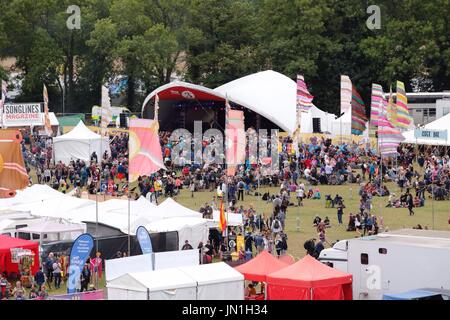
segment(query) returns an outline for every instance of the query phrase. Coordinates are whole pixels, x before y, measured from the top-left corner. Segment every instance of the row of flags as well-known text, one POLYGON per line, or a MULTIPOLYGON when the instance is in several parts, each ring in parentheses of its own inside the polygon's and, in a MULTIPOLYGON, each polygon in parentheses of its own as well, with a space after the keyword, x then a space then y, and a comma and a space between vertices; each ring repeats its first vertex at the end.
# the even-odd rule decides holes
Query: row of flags
MULTIPOLYGON (((372 85, 370 120, 369 124, 378 136, 378 146, 382 156, 393 156, 397 155, 397 147, 404 139, 401 130, 410 128, 413 124, 413 119, 409 112, 407 105, 407 100, 404 83, 397 80, 396 87, 397 94, 395 105, 393 100, 392 87, 390 90, 389 99, 385 100, 382 85, 376 84, 372 85)), ((351 133, 355 135, 362 135, 367 129, 368 120, 365 103, 348 76, 342 74, 341 79, 341 114, 351 112, 351 133)), ((296 130, 293 135, 294 143, 294 147, 298 145, 302 112, 307 112, 313 105, 312 101, 314 97, 309 93, 303 76, 297 75, 297 91, 296 130)))

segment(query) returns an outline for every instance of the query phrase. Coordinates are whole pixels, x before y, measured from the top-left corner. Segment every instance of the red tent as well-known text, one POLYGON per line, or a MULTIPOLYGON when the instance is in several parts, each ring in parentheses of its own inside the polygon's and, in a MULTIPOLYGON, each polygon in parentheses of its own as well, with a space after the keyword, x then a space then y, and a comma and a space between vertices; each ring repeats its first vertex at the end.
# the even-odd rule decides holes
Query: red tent
POLYGON ((286 254, 285 255, 281 255, 278 259, 283 262, 287 263, 289 265, 293 264, 294 262, 295 264, 295 259, 292 255, 286 254))
POLYGON ((26 249, 30 250, 34 252, 34 264, 31 271, 34 275, 39 269, 39 243, 25 240, 17 238, 13 238, 8 236, 0 235, 0 272, 6 271, 9 273, 14 272, 18 273, 19 272, 17 263, 12 263, 11 258, 11 249, 18 248, 26 249))
POLYGON ((245 279, 248 280, 262 282, 266 282, 266 277, 271 273, 275 272, 290 265, 278 259, 266 251, 262 251, 261 253, 256 256, 256 257, 245 263, 234 268, 242 274, 243 274, 245 279))
POLYGON ((352 300, 352 275, 344 273, 336 269, 331 268, 308 255, 292 265, 282 269, 267 276, 267 296, 268 300, 352 300))

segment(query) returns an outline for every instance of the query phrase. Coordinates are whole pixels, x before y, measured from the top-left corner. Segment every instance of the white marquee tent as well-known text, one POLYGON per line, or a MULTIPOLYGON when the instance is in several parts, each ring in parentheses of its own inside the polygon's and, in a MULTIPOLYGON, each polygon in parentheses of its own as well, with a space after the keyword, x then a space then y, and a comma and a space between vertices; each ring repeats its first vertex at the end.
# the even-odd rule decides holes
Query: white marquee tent
POLYGON ((450 146, 450 113, 432 122, 425 125, 424 128, 430 130, 447 130, 447 140, 426 139, 424 138, 416 139, 414 134, 415 128, 404 132, 403 135, 405 139, 403 143, 415 144, 424 145, 446 146, 450 146))
POLYGON ((197 266, 181 267, 178 269, 184 272, 197 282, 197 300, 244 300, 244 276, 236 270, 223 262, 218 263, 205 264, 197 266))
POLYGON ((186 217, 175 217, 166 219, 158 220, 145 225, 146 229, 151 233, 178 231, 179 245, 180 251, 187 239, 192 247, 196 248, 200 242, 206 243, 208 239, 209 231, 207 220, 202 218, 186 217))
POLYGON ((184 250, 161 252, 154 252, 151 254, 144 254, 133 256, 113 259, 105 261, 105 267, 106 281, 108 282, 128 273, 137 272, 145 272, 155 270, 174 268, 178 267, 199 265, 199 253, 198 249, 193 249, 191 250, 184 250))
POLYGON ((132 273, 125 274, 107 283, 107 292, 108 300, 196 300, 197 282, 185 273, 175 268, 167 269, 146 272, 132 273))
POLYGON ((180 204, 171 198, 167 198, 167 199, 157 206, 155 210, 150 213, 152 216, 155 215, 159 216, 164 219, 178 217, 187 217, 202 218, 202 214, 200 212, 192 210, 180 204))
POLYGON ((30 239, 37 239, 32 235, 38 235, 40 243, 55 241, 66 240, 75 240, 77 237, 86 232, 86 226, 83 222, 78 224, 52 220, 46 220, 39 223, 33 225, 17 229, 18 232, 30 234, 30 239))
POLYGON ((108 138, 99 135, 88 129, 81 120, 76 127, 66 134, 53 138, 54 150, 54 157, 56 162, 62 161, 64 163, 69 163, 70 161, 79 159, 85 161, 90 161, 91 154, 95 151, 99 159, 100 159, 105 151, 109 154, 111 153, 108 138))
MULTIPOLYGON (((345 136, 347 135, 351 135, 351 129, 352 123, 351 112, 346 112, 345 114, 340 117, 336 119, 332 120, 331 124, 330 133, 334 136, 340 136, 341 134, 345 136)), ((366 129, 361 136, 365 137, 369 137, 369 127, 367 122, 366 125, 366 129)))
POLYGON ((106 286, 109 300, 244 300, 244 276, 223 262, 194 266, 174 268, 136 273, 129 273, 121 276, 108 282, 106 286))

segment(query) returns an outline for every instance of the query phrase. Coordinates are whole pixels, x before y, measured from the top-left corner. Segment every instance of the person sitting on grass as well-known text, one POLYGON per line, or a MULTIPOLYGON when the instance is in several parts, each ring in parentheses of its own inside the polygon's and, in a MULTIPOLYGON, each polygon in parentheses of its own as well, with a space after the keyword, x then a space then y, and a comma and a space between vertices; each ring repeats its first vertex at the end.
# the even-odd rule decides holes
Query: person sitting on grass
POLYGON ((313 221, 313 226, 316 227, 318 226, 321 221, 321 218, 318 216, 316 216, 313 221))
POLYGON ((314 193, 312 199, 321 199, 321 195, 319 187, 318 189, 317 187, 314 191, 314 193))
POLYGON ((327 215, 324 220, 324 223, 326 228, 330 228, 331 226, 330 220, 327 215))

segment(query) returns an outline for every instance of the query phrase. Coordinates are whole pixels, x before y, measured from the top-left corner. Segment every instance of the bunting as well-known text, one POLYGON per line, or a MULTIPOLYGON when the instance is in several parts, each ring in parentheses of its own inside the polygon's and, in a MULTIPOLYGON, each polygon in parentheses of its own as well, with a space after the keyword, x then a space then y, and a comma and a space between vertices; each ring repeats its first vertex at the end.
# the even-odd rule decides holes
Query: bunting
POLYGON ((234 176, 236 172, 237 165, 245 163, 245 155, 246 139, 245 134, 244 115, 243 111, 236 110, 232 110, 227 99, 225 103, 226 107, 226 132, 225 136, 226 146, 226 152, 227 176, 234 176))
POLYGON ((351 110, 352 96, 352 83, 349 77, 345 75, 341 75, 341 89, 340 93, 341 105, 341 114, 349 112, 351 110))
POLYGON ((407 105, 407 100, 404 83, 400 81, 397 81, 397 85, 396 108, 397 113, 396 118, 396 122, 398 127, 404 129, 406 129, 410 127, 412 123, 412 118, 409 113, 409 111, 407 105))
MULTIPOLYGON (((367 115, 366 117, 365 105, 360 95, 357 91, 355 87, 352 88, 351 111, 352 118, 351 127, 351 133, 355 135, 362 135, 366 129, 367 115)), ((342 108, 342 103, 341 106, 342 108)))
POLYGON ((381 85, 377 84, 372 84, 371 104, 370 125, 371 126, 376 128, 379 124, 379 116, 382 108, 383 100, 383 90, 381 85))
POLYGON ((381 102, 381 107, 378 122, 378 143, 379 151, 382 157, 397 156, 398 154, 397 149, 400 143, 405 139, 399 130, 393 126, 391 122, 387 119, 388 105, 388 101, 383 98, 381 102))
POLYGON ((53 132, 51 125, 49 114, 49 101, 48 92, 45 84, 44 83, 43 90, 44 109, 45 117, 45 130, 48 136, 50 136, 54 133, 53 132))

